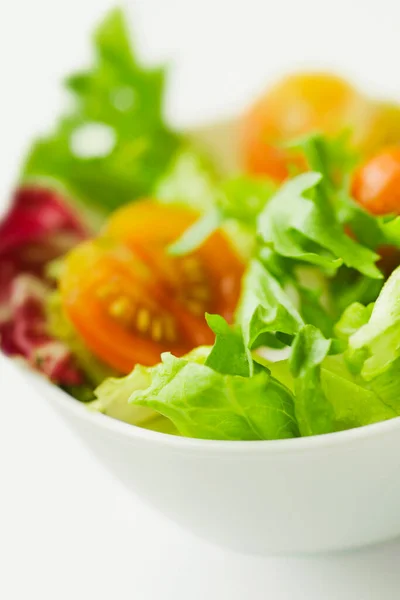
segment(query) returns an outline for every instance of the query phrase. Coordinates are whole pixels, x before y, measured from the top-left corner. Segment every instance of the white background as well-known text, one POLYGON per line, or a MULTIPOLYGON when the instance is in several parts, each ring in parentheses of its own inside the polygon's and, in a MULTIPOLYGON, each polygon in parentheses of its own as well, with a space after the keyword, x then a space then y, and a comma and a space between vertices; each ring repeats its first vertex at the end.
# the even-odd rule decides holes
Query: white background
MULTIPOLYGON (((253 558, 230 554, 189 537, 135 500, 95 463, 77 439, 2 359, 0 365, 0 596, 1 600, 40 598, 44 600, 126 600, 262 600, 392 600, 400 598, 400 541, 359 552, 316 558, 253 558)), ((336 0, 328 3, 321 0, 263 0, 138 0, 126 3, 143 56, 150 61, 166 59, 173 64, 168 112, 174 122, 184 125, 238 112, 266 82, 286 69, 307 67, 330 67, 354 78, 363 88, 384 97, 400 97, 400 74, 398 69, 400 6, 395 0, 336 0)), ((16 0, 2 1, 0 14, 0 202, 7 199, 23 150, 33 135, 51 124, 63 100, 58 80, 89 58, 88 32, 111 3, 105 0, 16 0)))

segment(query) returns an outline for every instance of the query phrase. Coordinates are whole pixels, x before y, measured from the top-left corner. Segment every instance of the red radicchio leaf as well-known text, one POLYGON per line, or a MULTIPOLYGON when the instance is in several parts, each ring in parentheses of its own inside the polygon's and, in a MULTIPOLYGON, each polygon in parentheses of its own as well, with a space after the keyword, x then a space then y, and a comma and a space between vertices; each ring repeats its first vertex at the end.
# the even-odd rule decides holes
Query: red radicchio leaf
POLYGON ((48 235, 68 233, 79 239, 83 239, 88 236, 88 231, 67 203, 54 191, 39 187, 23 187, 16 192, 12 206, 0 226, 0 255, 11 252, 31 243, 44 241, 48 235))
POLYGON ((88 236, 88 231, 65 201, 54 191, 38 187, 25 187, 16 192, 12 206, 0 225, 0 348, 7 355, 23 357, 32 365, 60 385, 77 385, 83 382, 83 376, 65 345, 49 336, 46 330, 46 320, 45 305, 47 297, 52 290, 52 283, 46 279, 45 271, 48 263, 63 254, 80 241, 88 236))

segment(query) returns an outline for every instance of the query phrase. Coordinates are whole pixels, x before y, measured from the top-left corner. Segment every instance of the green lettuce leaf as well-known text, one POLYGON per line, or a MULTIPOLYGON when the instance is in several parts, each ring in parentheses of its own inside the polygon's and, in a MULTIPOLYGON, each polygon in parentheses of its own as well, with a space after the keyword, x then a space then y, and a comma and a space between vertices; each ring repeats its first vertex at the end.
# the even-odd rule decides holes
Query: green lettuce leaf
POLYGON ((358 273, 352 269, 345 267, 341 267, 334 278, 327 280, 329 290, 329 294, 332 299, 332 305, 334 309, 334 317, 337 320, 346 308, 355 302, 363 305, 367 305, 375 301, 379 294, 384 284, 384 279, 372 279, 358 273))
POLYGON ((221 187, 221 193, 218 199, 219 208, 225 219, 233 219, 238 221, 244 226, 255 232, 258 217, 261 212, 277 190, 277 186, 272 180, 266 179, 253 178, 247 175, 240 175, 223 181, 221 187))
POLYGON ((328 356, 321 367, 321 384, 322 390, 333 411, 333 432, 371 424, 393 418, 400 414, 400 403, 392 401, 398 398, 399 386, 397 385, 396 395, 392 397, 389 381, 376 381, 374 385, 369 384, 361 378, 351 374, 342 356, 328 356))
POLYGON ((214 208, 218 192, 217 189, 220 179, 214 164, 198 149, 185 145, 176 154, 166 171, 155 185, 154 192, 155 197, 162 203, 183 204, 203 214, 214 208))
POLYGON ((223 222, 223 218, 217 207, 211 209, 203 215, 189 228, 184 232, 180 238, 170 245, 168 250, 171 255, 178 256, 184 255, 193 252, 205 242, 213 232, 220 228, 223 222))
POLYGON ((230 327, 224 318, 218 315, 208 315, 207 313, 206 317, 208 325, 216 335, 216 340, 205 363, 205 365, 222 374, 229 375, 237 375, 245 377, 250 376, 252 369, 252 360, 249 351, 245 345, 243 335, 240 327, 236 326, 230 327))
MULTIPOLYGON (((320 172, 323 176, 320 187, 325 203, 331 206, 336 216, 337 221, 361 244, 379 254, 382 246, 399 245, 399 218, 392 216, 377 217, 369 213, 351 197, 351 184, 354 168, 361 158, 350 145, 349 133, 345 132, 335 138, 326 137, 319 134, 312 134, 295 143, 304 152, 311 170, 320 172)), ((374 301, 382 288, 383 280, 374 279, 351 268, 342 265, 335 276, 329 279, 330 294, 335 301, 330 305, 334 310, 332 316, 337 319, 346 307, 355 301, 365 305, 374 301)), ((329 335, 329 329, 325 327, 324 334, 329 335)))
POLYGON ((264 243, 271 247, 274 251, 283 256, 316 265, 334 272, 342 263, 357 270, 367 276, 378 279, 383 277, 375 263, 379 257, 369 249, 357 243, 345 233, 323 191, 323 187, 319 185, 322 181, 321 173, 310 172, 298 176, 284 184, 267 204, 258 219, 258 232, 264 243))
POLYGON ((328 354, 332 342, 326 339, 319 330, 310 325, 306 325, 298 333, 293 343, 290 364, 291 371, 294 378, 295 400, 295 413, 301 435, 306 436, 326 433, 334 431, 334 412, 324 393, 321 381, 321 364, 328 354))
POLYGON ((400 416, 400 358, 393 360, 384 372, 376 376, 372 379, 366 382, 367 387, 375 393, 386 406, 386 407, 394 412, 394 416, 400 416))
POLYGON ((332 347, 331 341, 324 338, 319 331, 308 325, 299 333, 293 343, 291 359, 274 363, 267 363, 272 375, 293 391, 295 399, 295 413, 301 435, 306 436, 334 432, 367 425, 392 418, 400 414, 400 390, 399 381, 400 359, 391 371, 370 382, 366 382, 361 377, 350 372, 342 354, 334 356, 328 354, 332 347))
POLYGON ((333 330, 335 321, 328 307, 321 302, 323 290, 320 288, 309 288, 299 283, 298 282, 296 288, 299 298, 299 311, 304 322, 312 325, 319 329, 325 337, 331 337, 333 330))
POLYGON ((252 377, 244 377, 221 374, 205 365, 182 358, 176 358, 169 354, 163 354, 162 363, 151 369, 151 382, 147 388, 136 391, 131 395, 129 400, 133 405, 155 410, 171 420, 181 434, 190 437, 221 440, 259 440, 288 438, 296 436, 298 432, 293 413, 293 398, 291 392, 264 369, 252 377))
POLYGON ((138 364, 130 374, 125 377, 116 378, 116 377, 107 378, 96 388, 95 393, 97 400, 91 404, 91 408, 119 420, 138 425, 146 421, 154 416, 154 411, 130 406, 126 400, 136 389, 144 389, 148 386, 151 379, 147 369, 138 364))
POLYGON ((351 145, 351 131, 344 130, 334 137, 328 137, 318 132, 313 132, 302 137, 291 141, 288 145, 290 148, 301 150, 305 156, 310 170, 320 172, 324 178, 324 185, 333 188, 341 187, 349 174, 361 159, 360 155, 351 145))
POLYGON ((370 380, 382 374, 400 355, 400 267, 398 267, 387 280, 373 307, 369 320, 359 329, 353 333, 349 339, 349 360, 353 365, 361 367, 361 374, 366 380, 370 380))
POLYGON ((266 247, 262 247, 258 254, 258 259, 264 267, 279 283, 295 307, 303 322, 311 324, 320 329, 326 337, 331 337, 334 324, 338 317, 338 312, 336 306, 336 299, 331 296, 329 285, 329 280, 321 270, 311 264, 304 264, 282 257, 266 247))
MULTIPOLYGON (((137 390, 146 389, 151 383, 153 369, 157 369, 157 367, 146 367, 137 365, 128 376, 120 377, 107 377, 98 385, 94 391, 95 400, 89 405, 91 409, 111 417, 128 423, 134 425, 163 432, 176 434, 178 433, 172 422, 153 410, 147 408, 143 408, 129 403, 128 401, 131 395, 137 390)), ((187 359, 203 365, 206 361, 210 351, 209 347, 200 347, 195 349, 186 356, 187 359)))
POLYGON ((253 348, 261 336, 266 333, 279 333, 293 336, 303 325, 303 321, 290 298, 280 284, 258 260, 252 260, 244 277, 242 288, 242 293, 237 312, 237 322, 241 325, 246 346, 249 349, 253 348))
POLYGON ((311 170, 319 172, 323 175, 323 185, 325 193, 333 207, 340 223, 348 225, 358 242, 365 246, 378 251, 380 246, 387 245, 399 246, 400 238, 400 218, 394 215, 376 216, 371 214, 351 197, 351 181, 355 166, 361 161, 361 157, 350 145, 350 137, 349 132, 345 131, 334 139, 318 134, 310 135, 295 143, 304 152, 311 170))
POLYGON ((26 161, 23 174, 24 179, 44 178, 56 181, 91 215, 92 219, 100 222, 106 214, 126 202, 151 193, 156 180, 163 174, 180 143, 180 138, 170 130, 163 120, 164 73, 162 69, 143 68, 137 61, 131 49, 127 27, 122 12, 117 9, 110 13, 96 31, 94 37, 96 60, 91 70, 73 75, 67 79, 66 84, 74 99, 74 105, 70 112, 60 120, 54 131, 48 136, 38 140, 31 149, 26 161))
MULTIPOLYGON (((193 251, 204 243, 207 238, 219 228, 223 228, 240 251, 244 246, 243 256, 250 257, 255 248, 256 224, 258 215, 276 190, 276 185, 268 180, 258 180, 244 175, 219 181, 215 180, 213 186, 208 177, 206 186, 200 184, 204 182, 204 173, 198 169, 196 178, 192 173, 195 191, 196 189, 196 180, 199 180, 198 189, 203 191, 203 208, 206 204, 208 209, 170 248, 170 252, 175 255, 183 255, 193 251)), ((161 188, 161 195, 165 197, 165 184, 161 188)), ((175 193, 175 198, 183 197, 183 194, 175 193)), ((197 200, 196 207, 202 207, 201 203, 197 200)), ((187 180, 187 187, 191 187, 191 182, 187 180)), ((187 198, 193 197, 188 190, 187 198)), ((193 200, 190 204, 194 204, 193 200)))
POLYGON ((334 327, 336 337, 347 342, 352 335, 358 331, 361 327, 367 323, 371 315, 373 307, 373 303, 366 306, 356 302, 347 307, 334 327))
MULTIPOLYGON (((327 356, 323 361, 320 368, 320 379, 315 378, 314 371, 314 382, 318 387, 317 397, 311 396, 312 402, 304 402, 304 398, 295 399, 296 415, 302 411, 303 421, 299 422, 301 436, 345 430, 359 427, 390 419, 400 415, 399 363, 396 372, 382 376, 373 382, 367 383, 360 378, 351 374, 342 356, 327 356)), ((290 371, 289 360, 274 363, 266 362, 273 376, 283 383, 294 392, 296 385, 290 371)), ((314 393, 311 387, 309 393, 314 393)))

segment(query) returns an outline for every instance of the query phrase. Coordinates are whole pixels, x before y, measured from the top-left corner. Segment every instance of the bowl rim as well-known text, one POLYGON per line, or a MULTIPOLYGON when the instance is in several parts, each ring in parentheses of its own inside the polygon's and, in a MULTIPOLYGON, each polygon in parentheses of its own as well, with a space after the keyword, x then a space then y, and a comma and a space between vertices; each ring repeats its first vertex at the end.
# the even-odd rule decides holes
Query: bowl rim
POLYGON ((4 358, 14 364, 19 373, 25 380, 33 383, 36 391, 48 397, 51 402, 55 401, 63 409, 77 418, 85 420, 109 434, 118 435, 131 442, 138 440, 157 445, 167 446, 178 451, 188 451, 225 454, 233 453, 246 455, 250 453, 273 454, 292 453, 296 454, 310 451, 314 453, 316 449, 327 449, 340 448, 349 443, 362 443, 367 440, 383 436, 389 433, 398 431, 400 438, 400 416, 390 419, 356 428, 330 433, 311 436, 273 440, 245 440, 241 441, 202 439, 183 437, 150 430, 118 420, 90 409, 88 405, 79 401, 47 380, 44 376, 25 367, 21 368, 13 359, 4 358))

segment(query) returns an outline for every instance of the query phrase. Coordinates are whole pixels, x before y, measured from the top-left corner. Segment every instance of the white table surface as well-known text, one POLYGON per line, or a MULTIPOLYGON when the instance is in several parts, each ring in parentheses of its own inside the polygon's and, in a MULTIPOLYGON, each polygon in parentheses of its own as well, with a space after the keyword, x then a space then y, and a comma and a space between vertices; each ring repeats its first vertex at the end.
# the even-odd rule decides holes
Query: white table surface
MULTIPOLYGON (((52 410, 0 359, 0 599, 8 600, 39 598, 43 600, 125 599, 146 600, 392 600, 400 598, 400 541, 358 552, 315 558, 263 558, 245 557, 226 552, 186 535, 129 494, 98 465, 52 410)), ((353 2, 337 0, 332 5, 314 0, 269 2, 206 0, 136 0, 132 9, 138 37, 148 58, 173 57, 176 65, 173 75, 169 111, 176 122, 187 123, 236 112, 266 80, 289 66, 330 66, 354 76, 367 89, 379 89, 382 95, 400 95, 400 78, 395 68, 398 52, 399 5, 388 0, 353 2)), ((102 0, 14 0, 0 5, 0 156, 1 162, 0 189, 4 199, 15 175, 21 153, 30 136, 48 124, 59 107, 61 95, 56 81, 87 56, 87 32, 109 2, 102 0)))

